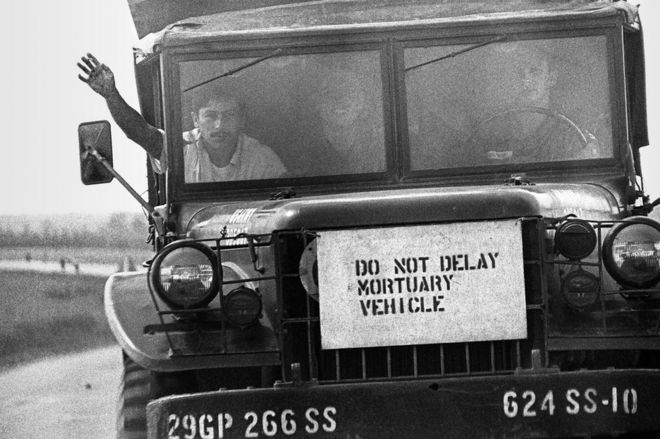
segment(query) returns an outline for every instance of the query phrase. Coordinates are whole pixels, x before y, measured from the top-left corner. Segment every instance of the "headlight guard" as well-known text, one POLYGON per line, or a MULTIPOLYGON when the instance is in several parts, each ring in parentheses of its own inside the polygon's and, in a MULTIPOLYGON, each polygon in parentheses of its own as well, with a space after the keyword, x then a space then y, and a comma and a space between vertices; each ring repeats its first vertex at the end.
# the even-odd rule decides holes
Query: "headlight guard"
POLYGON ((150 269, 149 278, 154 289, 160 298, 173 309, 188 309, 206 307, 218 293, 221 273, 218 267, 216 254, 209 247, 201 243, 187 240, 173 242, 167 246, 156 256, 150 269))
POLYGON ((646 217, 631 217, 613 227, 604 239, 602 248, 604 265, 610 275, 620 284, 628 287, 639 288, 647 288, 656 285, 660 280, 660 223, 646 217))

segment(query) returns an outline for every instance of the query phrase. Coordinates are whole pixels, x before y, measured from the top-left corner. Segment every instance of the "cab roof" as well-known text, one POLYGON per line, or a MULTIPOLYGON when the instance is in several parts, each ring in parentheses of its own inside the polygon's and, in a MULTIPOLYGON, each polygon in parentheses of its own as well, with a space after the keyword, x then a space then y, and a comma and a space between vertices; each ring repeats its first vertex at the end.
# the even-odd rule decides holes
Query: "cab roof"
MULTIPOLYGON (((365 28, 380 28, 406 24, 417 24, 447 22, 501 21, 569 16, 597 16, 621 14, 626 22, 635 23, 638 8, 624 1, 588 0, 501 0, 497 1, 457 0, 406 0, 321 0, 292 3, 280 0, 278 5, 230 11, 226 11, 187 17, 169 24, 159 31, 143 36, 138 49, 144 54, 153 53, 159 47, 172 47, 213 40, 219 37, 239 34, 268 35, 284 32, 309 31, 346 27, 365 28)), ((131 8, 139 34, 149 27, 136 15, 136 9, 134 4, 131 8)), ((153 0, 129 0, 129 3, 139 3, 143 6, 153 0)), ((265 0, 244 0, 244 4, 261 4, 265 0)), ((193 8, 190 12, 197 13, 207 11, 208 7, 202 11, 193 8)), ((171 2, 177 0, 159 0, 159 4, 171 2)), ((215 2, 230 5, 235 2, 215 2)))

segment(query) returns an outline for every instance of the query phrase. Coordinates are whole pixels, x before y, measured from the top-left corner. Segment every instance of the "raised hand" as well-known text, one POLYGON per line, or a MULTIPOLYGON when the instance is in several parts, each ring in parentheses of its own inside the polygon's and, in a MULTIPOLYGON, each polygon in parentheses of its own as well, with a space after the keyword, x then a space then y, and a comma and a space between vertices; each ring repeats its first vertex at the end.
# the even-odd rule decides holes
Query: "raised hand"
POLYGON ((83 73, 78 75, 80 80, 86 83, 97 93, 106 98, 116 91, 114 77, 114 75, 110 68, 99 62, 92 54, 89 53, 85 56, 81 57, 81 62, 76 63, 83 73))

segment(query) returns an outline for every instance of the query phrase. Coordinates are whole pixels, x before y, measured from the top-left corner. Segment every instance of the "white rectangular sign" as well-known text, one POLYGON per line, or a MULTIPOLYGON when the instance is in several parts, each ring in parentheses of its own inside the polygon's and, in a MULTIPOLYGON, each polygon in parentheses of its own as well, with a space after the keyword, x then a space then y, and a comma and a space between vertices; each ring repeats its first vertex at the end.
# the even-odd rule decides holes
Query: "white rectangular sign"
POLYGON ((317 240, 319 292, 322 348, 327 349, 496 340, 526 338, 527 334, 521 223, 515 220, 494 221, 320 232, 317 240))

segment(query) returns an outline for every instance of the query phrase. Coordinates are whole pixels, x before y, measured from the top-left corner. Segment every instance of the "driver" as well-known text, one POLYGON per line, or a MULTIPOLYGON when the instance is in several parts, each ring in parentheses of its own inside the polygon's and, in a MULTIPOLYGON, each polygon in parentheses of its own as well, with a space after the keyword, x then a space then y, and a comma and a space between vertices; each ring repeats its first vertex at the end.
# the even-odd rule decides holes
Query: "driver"
POLYGON ((556 85, 558 76, 556 71, 551 70, 547 58, 541 56, 537 63, 520 66, 517 70, 517 74, 521 85, 519 99, 521 104, 529 106, 548 108, 550 104, 550 96, 552 88, 556 85))
MULTIPOLYGON (((185 183, 279 178, 287 171, 278 156, 268 147, 243 133, 245 117, 243 109, 238 100, 230 96, 212 95, 193 100, 192 120, 195 128, 183 134, 185 179, 185 183)), ((79 78, 105 99, 113 119, 129 138, 137 143, 149 154, 153 169, 159 174, 166 170, 168 161, 165 135, 163 131, 151 125, 135 110, 127 104, 115 87, 114 76, 110 68, 100 63, 92 54, 87 54, 77 66, 83 71, 79 78)))
POLYGON ((567 160, 591 156, 597 153, 597 143, 595 137, 586 131, 582 130, 564 115, 553 110, 552 93, 558 78, 557 70, 553 69, 547 57, 538 52, 526 51, 518 54, 517 59, 510 64, 513 68, 514 91, 506 101, 505 108, 480 124, 470 146, 477 149, 476 156, 486 158, 489 163, 498 163, 567 160))

